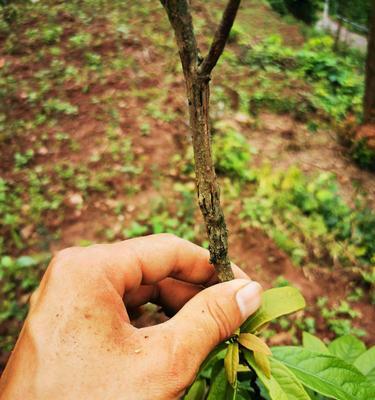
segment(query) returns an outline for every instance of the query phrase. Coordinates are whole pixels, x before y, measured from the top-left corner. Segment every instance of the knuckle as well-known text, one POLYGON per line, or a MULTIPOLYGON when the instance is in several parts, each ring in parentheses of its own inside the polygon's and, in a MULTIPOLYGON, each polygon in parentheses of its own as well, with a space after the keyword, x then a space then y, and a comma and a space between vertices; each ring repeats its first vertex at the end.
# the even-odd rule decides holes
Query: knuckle
POLYGON ((178 237, 178 236, 172 233, 163 233, 159 235, 162 235, 160 236, 166 239, 171 242, 176 242, 176 243, 181 241, 182 239, 178 237))
POLYGON ((77 259, 77 255, 80 253, 81 249, 80 247, 71 247, 59 251, 53 258, 49 266, 50 274, 57 275, 55 274, 65 273, 69 266, 75 264, 77 259))
POLYGON ((53 265, 61 263, 66 263, 64 262, 70 261, 74 258, 80 248, 78 247, 70 247, 62 250, 58 251, 58 253, 53 257, 52 262, 53 265))

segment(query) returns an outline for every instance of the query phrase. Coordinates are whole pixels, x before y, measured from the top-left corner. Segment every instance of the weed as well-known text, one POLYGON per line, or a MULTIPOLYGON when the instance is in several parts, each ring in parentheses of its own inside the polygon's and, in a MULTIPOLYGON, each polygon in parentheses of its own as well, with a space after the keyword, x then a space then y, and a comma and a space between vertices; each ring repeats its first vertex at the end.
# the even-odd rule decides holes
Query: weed
POLYGON ((335 177, 327 173, 321 173, 314 179, 308 178, 296 167, 292 167, 285 172, 273 172, 266 166, 255 172, 258 184, 254 196, 243 200, 243 209, 241 216, 245 219, 252 221, 253 225, 261 227, 274 239, 278 246, 291 255, 294 262, 298 264, 309 257, 316 260, 323 259, 327 254, 333 261, 340 260, 344 263, 356 262, 365 266, 373 263, 374 249, 375 216, 373 212, 359 204, 355 209, 351 209, 339 195, 335 177))
POLYGON ((93 39, 91 34, 86 32, 81 32, 74 35, 69 38, 69 43, 73 48, 78 49, 84 49, 88 47, 92 41, 93 39))
POLYGON ((15 165, 16 170, 21 169, 21 168, 26 166, 33 158, 34 156, 34 152, 32 149, 28 149, 25 153, 18 153, 20 152, 15 153, 14 159, 15 165))
POLYGON ((281 36, 273 35, 262 42, 252 47, 247 56, 246 62, 252 69, 264 71, 259 73, 261 89, 252 94, 250 106, 251 110, 255 111, 262 105, 270 108, 278 112, 289 112, 302 103, 303 107, 298 110, 310 113, 314 110, 320 110, 335 120, 341 119, 350 112, 354 112, 359 116, 362 110, 363 84, 363 71, 359 69, 356 57, 349 54, 345 56, 335 54, 332 50, 332 40, 329 36, 323 37, 319 36, 311 38, 299 51, 283 45, 281 36), (293 81, 299 86, 301 95, 283 95, 283 87, 278 91, 268 89, 266 84, 275 81, 275 75, 279 75, 281 83, 289 82, 284 88, 293 87, 293 81), (312 94, 306 91, 300 80, 303 80, 311 86, 312 94))
POLYGON ((337 336, 349 335, 349 334, 357 336, 365 336, 366 332, 362 329, 357 328, 352 325, 352 320, 361 317, 361 314, 356 310, 351 307, 347 301, 341 301, 337 307, 328 308, 327 303, 327 298, 323 297, 317 300, 317 305, 320 309, 322 316, 325 320, 329 329, 337 336))
POLYGON ((51 98, 44 102, 43 107, 44 111, 49 115, 54 114, 59 114, 74 115, 78 114, 78 107, 66 101, 61 100, 56 98, 51 98))

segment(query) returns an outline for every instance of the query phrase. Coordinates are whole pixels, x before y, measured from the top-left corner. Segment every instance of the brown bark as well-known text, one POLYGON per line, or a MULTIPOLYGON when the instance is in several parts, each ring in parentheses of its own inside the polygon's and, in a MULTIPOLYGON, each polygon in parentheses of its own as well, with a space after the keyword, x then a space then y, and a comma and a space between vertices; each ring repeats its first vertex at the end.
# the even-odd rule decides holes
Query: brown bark
POLYGON ((217 62, 223 50, 239 6, 241 0, 229 0, 221 22, 216 32, 210 49, 206 58, 202 61, 199 57, 188 0, 161 0, 174 30, 184 73, 189 106, 190 126, 192 132, 195 162, 196 184, 199 204, 205 223, 209 242, 210 262, 214 264, 220 281, 227 281, 234 278, 228 254, 227 230, 223 211, 220 202, 220 191, 215 172, 211 151, 211 131, 209 123, 210 74, 217 62))
POLYGON ((372 14, 370 20, 370 26, 368 38, 368 49, 366 67, 365 94, 364 97, 364 124, 375 124, 375 0, 373 0, 372 10, 372 14))

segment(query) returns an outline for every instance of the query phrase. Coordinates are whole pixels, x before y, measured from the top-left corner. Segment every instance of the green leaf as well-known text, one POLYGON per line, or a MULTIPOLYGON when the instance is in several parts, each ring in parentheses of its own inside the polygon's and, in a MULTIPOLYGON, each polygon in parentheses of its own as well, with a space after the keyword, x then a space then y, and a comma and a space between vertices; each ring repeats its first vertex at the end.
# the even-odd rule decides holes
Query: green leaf
POLYGON ((370 380, 370 381, 375 382, 375 346, 373 346, 365 352, 360 355, 354 362, 354 366, 370 380))
POLYGON ((203 379, 197 379, 193 384, 188 391, 184 397, 184 400, 204 400, 206 388, 206 381, 203 379))
POLYGON ((351 335, 347 335, 338 338, 329 344, 328 348, 330 353, 343 360, 351 364, 362 354, 366 351, 366 347, 364 343, 357 338, 351 335))
POLYGON ((16 261, 17 266, 21 268, 26 268, 35 266, 37 263, 35 259, 31 257, 27 256, 20 256, 16 261))
POLYGON ((254 351, 253 355, 256 363, 261 369, 267 378, 270 378, 271 374, 271 368, 269 359, 268 355, 263 354, 265 353, 259 353, 261 352, 254 351))
POLYGON ((308 350, 320 353, 324 353, 328 354, 330 353, 327 347, 323 341, 317 337, 307 332, 303 332, 302 343, 303 341, 303 347, 307 349, 308 350))
POLYGON ((267 390, 272 400, 310 400, 310 398, 301 384, 293 373, 285 366, 280 362, 272 358, 269 360, 271 361, 272 375, 268 378, 258 366, 255 361, 254 358, 249 351, 245 351, 244 353, 246 361, 249 363, 256 373, 259 379, 263 384, 267 390))
POLYGON ((243 346, 249 350, 256 352, 262 353, 268 355, 272 355, 271 351, 265 342, 261 339, 255 335, 248 333, 243 333, 239 335, 238 342, 243 346))
POLYGON ((224 364, 227 378, 229 383, 234 387, 237 379, 237 374, 239 363, 239 347, 237 342, 234 343, 230 343, 228 346, 226 355, 224 360, 224 364))
POLYGON ((288 346, 272 347, 274 357, 285 364, 304 385, 321 394, 340 400, 366 400, 375 398, 375 388, 355 367, 332 355, 315 353, 300 347, 288 346))
POLYGON ((226 377, 226 373, 223 367, 216 375, 212 382, 208 396, 206 400, 234 400, 236 396, 236 391, 229 383, 226 377))
POLYGON ((199 375, 203 375, 208 378, 210 376, 206 376, 206 371, 210 370, 218 360, 221 360, 225 358, 225 355, 227 350, 227 346, 225 343, 221 343, 208 355, 206 359, 203 363, 200 368, 199 375))
POLYGON ((293 287, 282 287, 280 288, 275 288, 265 291, 262 296, 262 304, 258 311, 254 314, 245 322, 241 328, 241 332, 246 332, 253 333, 259 331, 262 326, 275 319, 280 316, 292 313, 305 307, 305 301, 299 290, 293 287))

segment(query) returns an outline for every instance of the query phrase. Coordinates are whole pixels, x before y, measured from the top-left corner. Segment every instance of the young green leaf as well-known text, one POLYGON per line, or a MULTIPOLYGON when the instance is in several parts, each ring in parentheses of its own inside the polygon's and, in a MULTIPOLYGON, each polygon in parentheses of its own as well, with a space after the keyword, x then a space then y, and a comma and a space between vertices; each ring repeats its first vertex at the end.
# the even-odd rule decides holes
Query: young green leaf
POLYGON ((329 344, 328 348, 330 353, 343 360, 351 364, 362 354, 366 351, 366 347, 364 343, 355 337, 350 335, 346 335, 338 338, 329 344))
POLYGON ((209 354, 203 363, 200 368, 199 374, 197 375, 201 375, 207 378, 210 376, 207 374, 216 363, 219 360, 224 360, 227 349, 227 345, 225 343, 221 343, 209 354))
POLYGON ((327 347, 323 341, 317 337, 307 332, 303 332, 302 341, 304 349, 305 348, 308 350, 320 353, 324 353, 328 354, 330 353, 327 347))
POLYGON ((262 304, 258 311, 254 314, 245 322, 241 328, 241 332, 255 333, 260 330, 262 326, 275 319, 280 316, 295 312, 305 307, 305 301, 298 289, 291 287, 283 287, 279 288, 275 288, 265 291, 262 296, 262 304))
POLYGON ((227 378, 229 383, 234 387, 237 379, 237 374, 239 363, 239 347, 237 342, 233 343, 230 343, 228 346, 226 355, 224 360, 224 364, 227 378))
POLYGON ((375 382, 375 346, 373 346, 365 352, 360 355, 354 362, 354 366, 362 373, 372 382, 375 382))
POLYGON ((271 368, 269 359, 268 355, 263 354, 265 353, 259 353, 261 352, 254 351, 253 355, 256 363, 261 369, 267 378, 270 378, 271 374, 271 368))
POLYGON ((375 398, 375 386, 371 384, 366 377, 359 372, 355 367, 332 355, 315 353, 300 347, 288 346, 272 347, 272 352, 274 357, 288 367, 296 376, 300 380, 302 384, 323 395, 334 398, 338 400, 366 400, 375 398))
POLYGON ((206 388, 206 381, 203 379, 197 379, 190 388, 184 397, 184 400, 204 400, 205 396, 206 388))
POLYGON ((310 400, 310 398, 301 384, 294 374, 285 366, 281 363, 271 358, 272 375, 268 378, 259 367, 255 361, 254 358, 249 351, 245 351, 244 353, 246 361, 249 363, 256 373, 259 379, 263 384, 267 390, 272 400, 310 400))
POLYGON ((212 382, 208 396, 206 400, 235 400, 236 396, 236 391, 229 383, 226 377, 226 373, 223 367, 216 375, 212 382))
POLYGON ((255 335, 248 333, 243 333, 239 335, 238 342, 243 346, 249 350, 256 352, 262 353, 268 355, 272 355, 271 351, 265 342, 261 339, 255 335))

